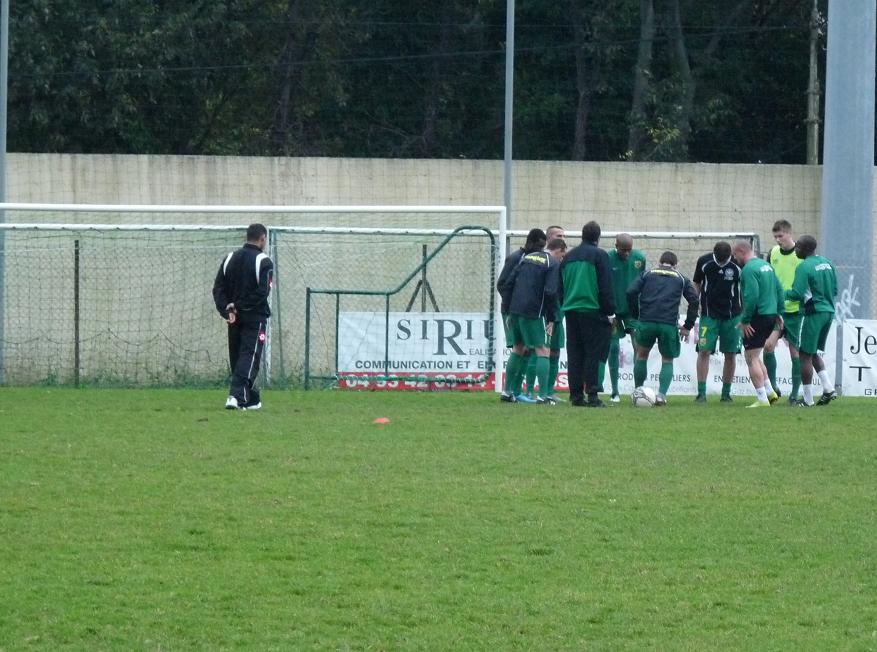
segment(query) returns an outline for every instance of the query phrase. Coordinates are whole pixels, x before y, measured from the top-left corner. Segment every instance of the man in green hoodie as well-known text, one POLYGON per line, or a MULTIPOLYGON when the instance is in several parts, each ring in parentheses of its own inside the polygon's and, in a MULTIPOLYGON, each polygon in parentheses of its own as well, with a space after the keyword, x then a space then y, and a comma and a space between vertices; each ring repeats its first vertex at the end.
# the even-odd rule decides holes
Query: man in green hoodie
POLYGON ((568 377, 571 405, 582 407, 606 407, 598 397, 598 365, 608 357, 611 330, 615 320, 615 304, 613 291, 611 267, 607 253, 598 247, 601 229, 597 222, 591 221, 583 226, 581 244, 569 251, 560 266, 562 309, 565 317, 568 366, 568 377))
POLYGON ((771 265, 767 262, 756 257, 749 242, 741 240, 734 245, 733 252, 734 258, 743 265, 740 276, 742 311, 739 326, 743 335, 744 353, 752 383, 756 391, 757 401, 748 407, 753 408, 768 407, 779 398, 772 389, 767 390, 764 383, 768 382, 767 370, 761 358, 761 353, 767 339, 773 331, 775 326, 782 328, 782 314, 784 307, 784 291, 771 265))

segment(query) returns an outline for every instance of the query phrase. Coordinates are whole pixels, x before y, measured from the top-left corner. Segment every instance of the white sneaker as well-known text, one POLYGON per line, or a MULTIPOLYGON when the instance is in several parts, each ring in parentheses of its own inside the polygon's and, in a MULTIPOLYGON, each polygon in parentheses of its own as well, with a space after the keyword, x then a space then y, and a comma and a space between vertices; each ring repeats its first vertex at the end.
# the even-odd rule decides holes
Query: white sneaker
POLYGON ((261 409, 262 405, 261 402, 258 402, 254 404, 247 405, 241 408, 243 410, 257 410, 261 409))
POLYGON ((613 403, 619 403, 620 401, 620 396, 617 394, 611 396, 610 401, 613 403))
POLYGON ((226 401, 225 405, 225 409, 234 410, 240 409, 237 399, 233 396, 229 396, 226 401))

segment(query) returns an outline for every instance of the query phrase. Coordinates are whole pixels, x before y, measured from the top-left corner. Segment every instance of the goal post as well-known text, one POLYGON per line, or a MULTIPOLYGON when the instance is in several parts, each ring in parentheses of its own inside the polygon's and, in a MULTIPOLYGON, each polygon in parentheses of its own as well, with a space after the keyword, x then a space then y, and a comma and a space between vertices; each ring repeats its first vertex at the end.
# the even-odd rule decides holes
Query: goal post
MULTIPOLYGON (((385 288, 399 282, 422 262, 424 247, 430 250, 459 225, 474 225, 504 236, 506 210, 500 206, 241 206, 38 204, 0 203, 8 221, 0 225, 4 239, 3 301, 0 305, 0 373, 7 384, 58 383, 98 383, 116 385, 211 385, 222 382, 227 372, 225 333, 212 305, 210 287, 223 255, 242 244, 247 223, 262 222, 269 228, 269 252, 277 267, 272 303, 271 350, 265 352, 265 380, 277 386, 302 382, 305 287, 342 286, 359 277, 385 288)), ((497 237, 492 256, 501 264, 505 237, 497 237)), ((484 293, 480 310, 486 310, 489 297, 484 293)), ((497 315, 492 332, 502 329, 497 315)), ((433 286, 442 285, 429 271, 433 286)))

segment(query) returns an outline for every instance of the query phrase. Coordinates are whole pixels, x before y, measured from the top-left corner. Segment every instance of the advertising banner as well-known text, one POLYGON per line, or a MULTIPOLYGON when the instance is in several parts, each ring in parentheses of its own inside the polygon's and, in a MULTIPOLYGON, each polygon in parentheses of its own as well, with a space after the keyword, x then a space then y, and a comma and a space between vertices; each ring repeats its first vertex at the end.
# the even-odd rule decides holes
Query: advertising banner
POLYGON ((843 373, 843 396, 853 396, 877 397, 877 321, 869 320, 846 320, 843 325, 843 347, 842 351, 843 373))
MULTIPOLYGON (((489 315, 478 313, 412 313, 390 312, 388 321, 385 313, 347 312, 339 316, 338 372, 343 387, 379 389, 494 389, 494 375, 488 373, 491 363, 487 338, 489 315)), ((697 356, 695 339, 698 329, 696 324, 688 340, 683 342, 681 356, 674 361, 674 376, 668 394, 695 395, 697 382, 696 368, 697 356)), ((628 395, 634 388, 633 373, 634 355, 630 336, 625 336, 620 346, 619 393, 628 395)), ((782 339, 776 349, 778 383, 784 396, 791 390, 791 361, 787 345, 782 339)), ((736 356, 736 369, 733 380, 732 395, 754 396, 755 392, 750 382, 744 357, 741 353, 736 356)), ((708 394, 721 393, 724 355, 718 354, 710 357, 707 384, 708 394)), ((657 389, 661 358, 655 346, 649 358, 646 385, 657 389)), ((825 361, 829 375, 834 376, 836 330, 833 326, 826 348, 825 361)), ((567 391, 565 348, 561 353, 556 390, 567 391)), ((814 378, 814 394, 822 393, 818 378, 814 378)), ((607 368, 603 391, 611 391, 607 368)), ((508 349, 503 349, 503 366, 508 356, 508 349)), ((873 345, 877 352, 877 339, 873 345)), ((503 334, 498 335, 502 344, 503 334)))

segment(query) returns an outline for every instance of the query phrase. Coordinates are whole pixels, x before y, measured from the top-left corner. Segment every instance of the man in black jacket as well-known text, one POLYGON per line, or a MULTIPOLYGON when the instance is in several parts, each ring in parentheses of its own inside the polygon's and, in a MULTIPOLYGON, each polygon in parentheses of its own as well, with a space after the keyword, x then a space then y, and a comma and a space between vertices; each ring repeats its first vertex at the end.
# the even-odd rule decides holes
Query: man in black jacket
POLYGON ((244 246, 226 256, 221 265, 214 281, 213 296, 216 309, 228 324, 228 342, 231 377, 230 391, 225 405, 227 409, 253 410, 261 408, 260 392, 254 386, 259 371, 262 353, 267 339, 267 325, 270 312, 268 300, 273 280, 273 263, 264 252, 267 241, 267 228, 261 224, 252 224, 248 227, 244 246))
MULTIPOLYGON (((551 395, 548 379, 550 366, 548 345, 557 319, 557 301, 559 285, 559 265, 554 256, 544 251, 524 253, 507 282, 509 297, 508 320, 515 352, 519 354, 525 350, 529 356, 536 356, 536 375, 540 389, 540 397, 531 397, 520 393, 515 396, 517 402, 555 405, 556 401, 551 395)), ((519 389, 525 366, 515 370, 516 376, 509 375, 509 388, 519 389)))
POLYGON ((526 347, 521 342, 517 347, 512 332, 509 311, 512 287, 510 282, 515 271, 525 254, 536 252, 544 249, 547 241, 545 232, 537 228, 529 230, 524 247, 510 254, 505 261, 497 282, 497 289, 501 297, 501 306, 500 310, 505 331, 506 347, 512 349, 506 368, 506 373, 503 391, 500 398, 502 402, 516 402, 516 397, 521 394, 521 384, 523 377, 523 373, 528 364, 526 347))
POLYGON ((627 291, 630 314, 639 321, 635 336, 635 350, 634 378, 636 387, 642 386, 647 377, 647 361, 652 348, 657 341, 662 360, 656 405, 666 405, 666 394, 673 378, 673 360, 681 354, 680 339, 686 339, 697 317, 699 297, 691 281, 676 270, 678 259, 674 252, 666 251, 660 257, 658 267, 645 272, 632 282, 627 291), (684 297, 688 303, 686 317, 681 329, 678 325, 680 300, 684 297))

